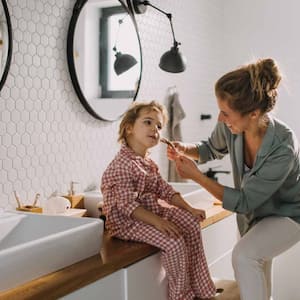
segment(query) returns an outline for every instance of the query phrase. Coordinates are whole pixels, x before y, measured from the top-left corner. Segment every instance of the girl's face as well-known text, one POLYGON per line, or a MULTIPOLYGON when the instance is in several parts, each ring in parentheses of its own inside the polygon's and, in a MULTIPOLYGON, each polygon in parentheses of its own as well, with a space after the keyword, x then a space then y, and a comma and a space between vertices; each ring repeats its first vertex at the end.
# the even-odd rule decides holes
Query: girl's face
POLYGON ((149 111, 145 109, 140 111, 140 116, 136 120, 133 126, 131 125, 128 126, 126 131, 127 135, 127 142, 130 147, 138 154, 144 156, 149 148, 153 147, 153 146, 157 145, 160 139, 160 133, 163 126, 163 118, 162 114, 158 111, 154 110, 149 111))
POLYGON ((230 108, 227 101, 218 98, 217 100, 218 104, 220 110, 218 118, 218 121, 221 122, 225 123, 225 124, 233 134, 238 134, 243 132, 246 131, 249 127, 251 119, 251 114, 247 114, 243 116, 238 112, 230 108))

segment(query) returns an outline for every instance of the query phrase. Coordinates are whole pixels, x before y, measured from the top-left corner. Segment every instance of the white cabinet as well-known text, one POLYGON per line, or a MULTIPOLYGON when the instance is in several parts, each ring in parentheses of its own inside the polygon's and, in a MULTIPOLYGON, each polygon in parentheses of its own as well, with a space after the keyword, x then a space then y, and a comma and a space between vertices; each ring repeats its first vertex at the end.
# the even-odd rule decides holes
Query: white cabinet
POLYGON ((112 273, 112 274, 105 277, 95 282, 73 292, 59 299, 68 300, 80 300, 84 299, 91 300, 125 300, 125 295, 124 274, 124 270, 120 270, 120 271, 112 273))
POLYGON ((148 300, 167 300, 167 281, 165 276, 165 272, 161 265, 160 258, 160 253, 156 254, 144 259, 143 260, 128 267, 124 270, 125 280, 125 285, 127 289, 125 297, 125 300, 141 300, 139 299, 148 300))
POLYGON ((208 263, 210 271, 212 277, 216 278, 225 279, 234 279, 234 275, 232 266, 231 262, 231 258, 232 250, 237 241, 238 237, 238 232, 236 222, 236 216, 237 215, 233 214, 207 227, 202 230, 202 238, 206 256, 208 263))
MULTIPOLYGON (((133 264, 98 281, 76 291, 61 299, 68 300, 87 299, 92 300, 96 299, 111 300, 167 300, 167 282, 164 269, 162 267, 160 259, 160 253, 155 254, 133 264)), ((227 279, 233 279, 233 273, 231 265, 231 251, 237 239, 237 229, 234 213, 222 220, 210 225, 202 230, 202 238, 208 263, 212 277, 227 279)))
MULTIPOLYGON (((160 260, 160 253, 157 253, 101 279, 66 296, 60 299, 69 300, 78 300, 85 299, 92 300, 96 299, 105 300, 167 300, 167 282, 164 269, 162 268, 160 260)), ((237 241, 238 237, 235 214, 233 214, 207 227, 202 230, 202 237, 206 256, 210 271, 212 277, 223 279, 234 279, 231 261, 231 256, 232 250, 237 241)), ((273 266, 273 300, 299 300, 299 287, 300 251, 300 242, 293 247, 275 259, 273 266)))
MULTIPOLYGON (((237 240, 237 232, 236 219, 234 213, 222 220, 207 227, 202 230, 202 237, 206 255, 211 274, 212 277, 226 279, 234 279, 232 266, 231 263, 231 252, 237 240)), ((165 273, 160 262, 160 253, 158 253, 132 265, 125 269, 125 286, 127 288, 125 300, 150 300, 154 299, 159 300, 167 300, 167 281, 165 277, 165 273)))

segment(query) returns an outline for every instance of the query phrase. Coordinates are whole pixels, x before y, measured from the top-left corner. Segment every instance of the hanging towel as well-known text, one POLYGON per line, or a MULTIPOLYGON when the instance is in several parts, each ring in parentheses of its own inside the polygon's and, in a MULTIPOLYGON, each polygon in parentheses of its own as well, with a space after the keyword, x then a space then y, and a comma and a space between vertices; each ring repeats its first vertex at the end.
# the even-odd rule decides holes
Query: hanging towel
MULTIPOLYGON (((177 92, 173 92, 169 94, 167 101, 167 108, 169 116, 169 121, 167 129, 167 133, 168 137, 171 141, 181 141, 182 139, 181 128, 181 122, 185 117, 186 115, 181 104, 180 103, 179 99, 179 95, 177 92)), ((185 181, 178 174, 176 170, 175 164, 173 161, 169 161, 168 180, 170 182, 181 182, 185 181)))

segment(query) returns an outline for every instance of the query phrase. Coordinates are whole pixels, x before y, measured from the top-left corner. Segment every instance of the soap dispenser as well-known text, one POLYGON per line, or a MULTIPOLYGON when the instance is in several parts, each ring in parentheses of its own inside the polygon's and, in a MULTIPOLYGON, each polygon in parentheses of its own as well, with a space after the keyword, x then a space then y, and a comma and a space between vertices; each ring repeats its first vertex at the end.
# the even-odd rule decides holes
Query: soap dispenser
POLYGON ((74 185, 79 183, 80 182, 71 181, 70 183, 70 187, 68 191, 68 195, 64 195, 64 197, 68 199, 71 203, 71 207, 74 208, 78 208, 83 209, 84 207, 84 203, 83 198, 84 200, 84 195, 82 194, 76 194, 74 185))

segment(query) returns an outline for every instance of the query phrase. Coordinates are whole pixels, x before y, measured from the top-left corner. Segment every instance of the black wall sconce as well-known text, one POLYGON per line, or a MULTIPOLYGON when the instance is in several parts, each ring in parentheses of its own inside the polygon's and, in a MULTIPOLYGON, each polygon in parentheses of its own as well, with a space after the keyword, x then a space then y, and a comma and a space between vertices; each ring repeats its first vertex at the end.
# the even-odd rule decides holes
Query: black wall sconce
POLYGON ((148 5, 167 16, 169 20, 172 32, 173 40, 173 45, 170 50, 164 53, 160 58, 159 67, 163 70, 167 72, 175 73, 179 73, 185 71, 186 67, 186 60, 179 50, 179 46, 181 43, 176 40, 172 20, 172 14, 164 11, 153 5, 149 1, 135 0, 127 0, 130 5, 132 10, 137 14, 142 14, 146 12, 148 5))

